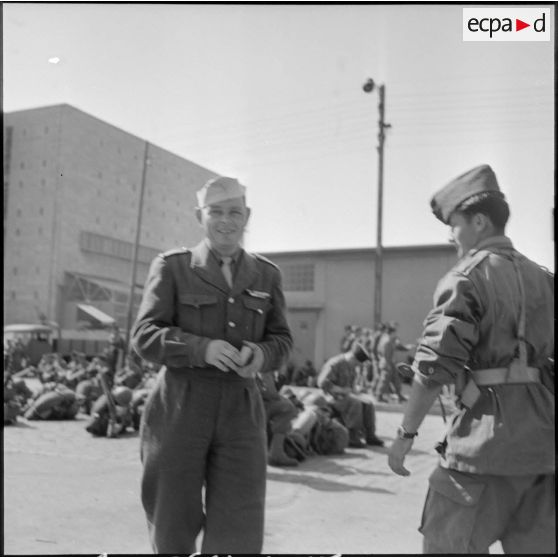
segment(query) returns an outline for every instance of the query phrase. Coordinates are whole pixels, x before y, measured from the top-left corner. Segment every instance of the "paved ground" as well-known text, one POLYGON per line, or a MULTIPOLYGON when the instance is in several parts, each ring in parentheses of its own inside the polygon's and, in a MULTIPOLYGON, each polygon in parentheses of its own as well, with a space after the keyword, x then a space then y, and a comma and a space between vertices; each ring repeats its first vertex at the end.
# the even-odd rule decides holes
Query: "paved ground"
MULTIPOLYGON (((75 421, 45 422, 20 420, 18 426, 4 427, 4 555, 119 554, 128 556, 151 553, 139 498, 140 469, 137 433, 130 433, 117 439, 93 438, 84 429, 88 417, 80 416, 75 421)), ((429 473, 437 461, 433 447, 444 428, 440 416, 428 415, 407 462, 413 474, 405 479, 392 474, 387 465, 386 450, 382 448, 350 449, 343 456, 310 458, 295 469, 268 468, 268 490, 265 543, 263 552, 267 554, 420 554, 421 538, 417 530, 429 473)), ((378 433, 388 444, 401 418, 400 405, 383 406, 378 411, 378 433)))

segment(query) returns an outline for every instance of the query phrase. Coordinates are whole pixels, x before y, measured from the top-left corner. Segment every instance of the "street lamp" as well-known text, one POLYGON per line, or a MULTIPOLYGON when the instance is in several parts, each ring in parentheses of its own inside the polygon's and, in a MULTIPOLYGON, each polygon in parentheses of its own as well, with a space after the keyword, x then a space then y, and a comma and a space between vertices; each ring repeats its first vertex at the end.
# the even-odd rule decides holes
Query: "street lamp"
MULTIPOLYGON (((383 268, 382 235, 383 201, 383 164, 385 133, 385 129, 392 126, 385 122, 385 85, 381 84, 377 87, 379 92, 379 115, 378 146, 377 148, 379 157, 378 166, 378 183, 377 206, 377 227, 376 250, 375 275, 374 304, 374 326, 376 326, 382 321, 382 280, 383 268)), ((371 93, 376 89, 376 85, 373 79, 368 78, 361 88, 366 94, 371 93)))

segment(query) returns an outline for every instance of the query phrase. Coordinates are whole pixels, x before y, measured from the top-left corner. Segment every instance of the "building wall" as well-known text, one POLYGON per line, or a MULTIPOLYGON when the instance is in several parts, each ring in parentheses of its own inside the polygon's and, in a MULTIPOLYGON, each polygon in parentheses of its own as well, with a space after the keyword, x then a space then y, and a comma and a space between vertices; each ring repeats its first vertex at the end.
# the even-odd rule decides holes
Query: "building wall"
MULTIPOLYGON (((4 129, 10 131, 11 140, 8 150, 5 141, 4 152, 9 154, 8 174, 5 171, 4 256, 4 323, 37 321, 38 309, 50 318, 62 323, 69 320, 62 300, 65 271, 77 272, 130 284, 132 246, 135 239, 146 142, 141 139, 68 105, 59 105, 4 114, 4 129), (98 235, 105 238, 104 245, 119 244, 117 251, 83 249, 96 243, 84 243, 84 236, 98 235)), ((143 286, 151 259, 155 253, 175 247, 197 243, 202 237, 202 232, 194 216, 195 191, 217 174, 150 143, 146 168, 140 243, 141 247, 135 283, 143 286)))
POLYGON ((37 320, 37 308, 46 311, 49 301, 49 288, 53 257, 52 251, 55 216, 55 196, 57 184, 56 169, 59 145, 59 110, 50 110, 37 119, 37 111, 26 111, 14 119, 8 114, 4 115, 4 138, 11 138, 10 145, 4 145, 4 164, 5 168, 4 185, 5 190, 4 223, 4 310, 5 321, 22 322, 37 320), (6 173, 6 164, 10 169, 6 173))
MULTIPOLYGON (((341 250, 292 253, 270 253, 264 254, 283 270, 289 322, 295 337, 295 348, 293 359, 297 366, 310 357, 319 367, 328 358, 339 352, 341 339, 346 324, 373 328, 375 269, 375 254, 373 249, 341 250), (314 285, 311 291, 292 290, 291 269, 304 264, 312 264, 314 268, 314 285), (305 328, 309 323, 314 325, 314 354, 303 354, 300 349, 309 345, 305 328)), ((398 321, 400 339, 405 343, 414 343, 421 334, 423 321, 431 307, 433 292, 438 281, 456 262, 455 250, 451 245, 388 248, 383 250, 382 321, 398 321)))

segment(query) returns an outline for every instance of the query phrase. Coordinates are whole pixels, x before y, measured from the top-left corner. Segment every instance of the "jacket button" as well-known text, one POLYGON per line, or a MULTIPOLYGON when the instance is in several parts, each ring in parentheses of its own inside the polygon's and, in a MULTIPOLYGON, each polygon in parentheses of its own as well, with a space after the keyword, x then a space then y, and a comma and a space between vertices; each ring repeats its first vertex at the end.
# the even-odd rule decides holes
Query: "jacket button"
POLYGON ((228 302, 232 304, 233 302, 234 304, 234 298, 232 297, 231 296, 228 300, 228 302))
POLYGON ((230 321, 229 320, 228 325, 232 328, 236 327, 236 324, 234 322, 230 321))

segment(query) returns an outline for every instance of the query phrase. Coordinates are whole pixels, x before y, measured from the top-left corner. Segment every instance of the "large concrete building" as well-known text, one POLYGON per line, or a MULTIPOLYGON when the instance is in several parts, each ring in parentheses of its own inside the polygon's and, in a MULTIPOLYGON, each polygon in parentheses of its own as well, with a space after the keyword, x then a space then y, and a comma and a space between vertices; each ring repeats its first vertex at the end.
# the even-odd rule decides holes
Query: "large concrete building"
MULTIPOLYGON (((200 240, 202 232, 194 216, 195 190, 216 174, 66 104, 4 114, 4 324, 38 321, 41 316, 60 325, 63 330, 75 332, 83 323, 103 323, 104 315, 116 320, 122 329, 126 327, 133 258, 142 188, 144 183, 134 307, 134 318, 150 262, 158 252, 177 246, 191 246, 200 240)), ((299 363, 308 358, 319 364, 337 351, 345 324, 372 326, 373 315, 375 250, 357 249, 274 253, 266 255, 282 268, 290 322, 295 338, 294 362, 299 363)), ((435 282, 455 261, 454 251, 449 245, 384 248, 383 319, 399 321, 402 341, 413 342, 420 333, 421 323, 429 307, 435 282)))
POLYGON ((140 244, 138 253, 136 307, 150 261, 161 249, 196 242, 201 238, 201 229, 192 217, 196 190, 215 173, 152 144, 147 147, 147 142, 66 104, 4 114, 4 323, 36 322, 41 314, 65 328, 75 328, 92 316, 86 315, 91 306, 116 319, 121 327, 125 328, 132 273, 132 257, 137 228, 142 182, 144 186, 140 244))
MULTIPOLYGON (((298 366, 306 359, 310 359, 319 366, 327 359, 340 351, 340 342, 346 325, 374 327, 375 250, 371 248, 294 252, 278 252, 266 255, 281 268, 288 311, 288 317, 295 341, 292 361, 298 366)), ((445 244, 383 248, 382 321, 397 321, 399 337, 405 343, 415 343, 421 333, 423 321, 432 304, 434 289, 438 281, 456 262, 456 254, 454 247, 445 244)))

